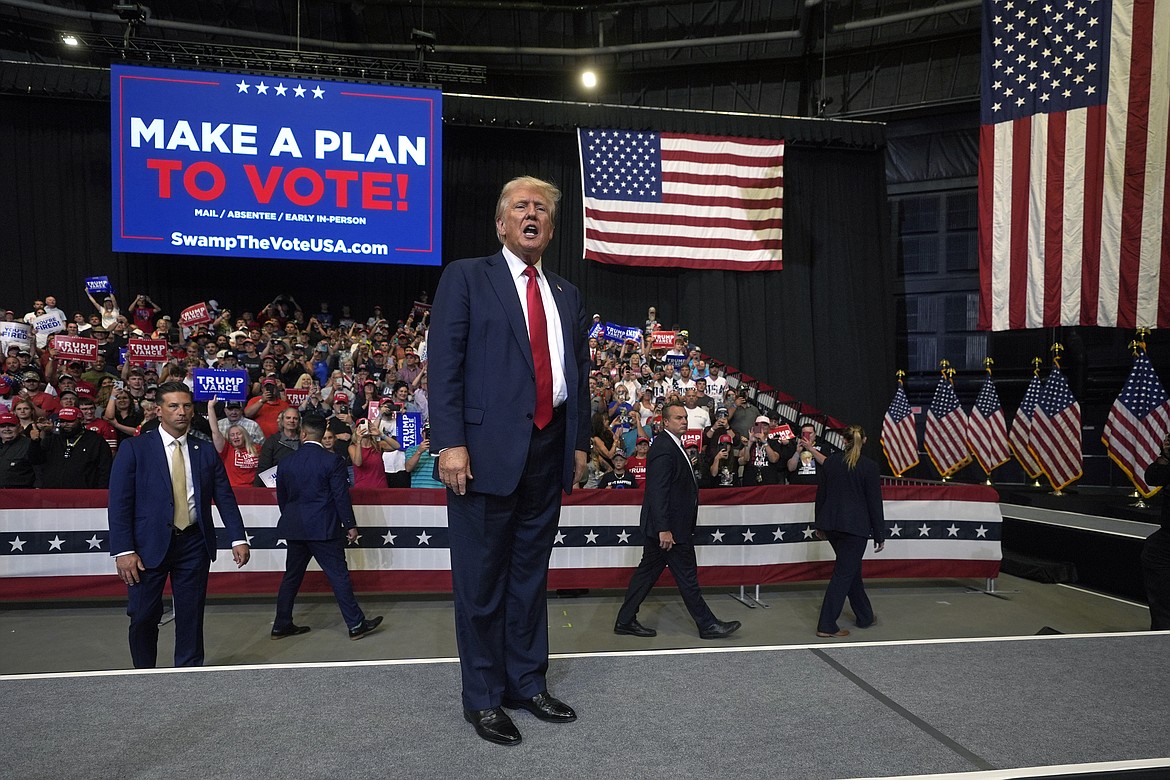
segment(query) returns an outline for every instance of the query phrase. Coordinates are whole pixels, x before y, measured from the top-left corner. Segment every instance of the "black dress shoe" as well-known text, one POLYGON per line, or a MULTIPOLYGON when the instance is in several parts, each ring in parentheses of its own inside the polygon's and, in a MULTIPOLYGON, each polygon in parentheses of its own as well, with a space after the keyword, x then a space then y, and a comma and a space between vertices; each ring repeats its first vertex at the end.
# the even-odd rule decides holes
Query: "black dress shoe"
POLYGON ((700 630, 700 638, 705 639, 718 639, 728 637, 741 627, 741 623, 737 621, 724 622, 716 620, 712 625, 700 630))
POLYGON ((464 710, 464 718, 474 726, 476 732, 481 738, 494 743, 504 745, 511 745, 518 744, 522 738, 520 733, 509 716, 499 707, 482 710, 464 710))
POLYGON ((642 625, 635 619, 627 623, 615 622, 614 629, 614 634, 633 636, 647 638, 656 636, 656 631, 642 625))
POLYGON ((353 628, 349 629, 349 638, 352 640, 357 640, 377 629, 384 619, 381 615, 372 619, 367 619, 361 624, 353 628))
POLYGON ((552 722, 571 722, 577 719, 576 713, 570 706, 552 696, 545 690, 529 699, 504 699, 504 706, 513 709, 524 709, 530 712, 539 719, 552 722))
POLYGON ((280 629, 273 628, 271 632, 271 638, 275 640, 286 637, 304 634, 312 630, 307 626, 298 626, 291 623, 287 628, 280 629))

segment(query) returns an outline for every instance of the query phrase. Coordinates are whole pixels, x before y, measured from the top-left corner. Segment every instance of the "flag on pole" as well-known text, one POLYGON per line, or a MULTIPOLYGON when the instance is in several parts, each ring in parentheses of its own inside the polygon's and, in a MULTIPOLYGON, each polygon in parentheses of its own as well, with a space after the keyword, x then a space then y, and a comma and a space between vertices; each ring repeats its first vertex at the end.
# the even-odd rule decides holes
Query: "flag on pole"
POLYGON ((971 456, 965 438, 967 423, 965 414, 960 406, 952 384, 948 378, 942 377, 937 385, 933 399, 928 411, 924 436, 925 449, 940 474, 945 477, 951 475, 970 462, 971 456))
POLYGON ((897 389, 883 420, 881 439, 881 444, 893 474, 899 477, 911 468, 919 463, 918 444, 915 418, 900 379, 897 389))
POLYGON ((967 441, 979 464, 987 474, 1010 459, 1010 450, 1008 440, 1006 423, 999 397, 992 379, 989 373, 980 391, 975 404, 968 418, 967 441))
POLYGON ((1110 457, 1129 477, 1140 494, 1147 498, 1161 490, 1160 486, 1151 487, 1145 480, 1145 468, 1160 455, 1163 437, 1170 431, 1170 400, 1146 353, 1142 351, 1135 358, 1131 373, 1111 409, 1103 433, 1102 440, 1110 457))
POLYGON ((1065 377, 1059 366, 1054 366, 1050 372, 1041 392, 1039 400, 1034 409, 1029 447, 1037 462, 1055 490, 1059 490, 1082 476, 1082 451, 1080 406, 1072 394, 1065 377))
POLYGON ((1009 434, 1009 444, 1017 460, 1029 478, 1035 479, 1042 473, 1040 465, 1029 448, 1032 426, 1033 412, 1039 400, 1043 383, 1035 373, 1027 388, 1013 420, 1009 434))
POLYGON ((784 141, 657 132, 583 128, 579 130, 579 147, 582 170, 585 257, 599 262, 619 265, 730 270, 779 270, 782 266, 783 169, 784 141))
POLYGON ((1170 326, 1170 211, 1167 207, 1168 108, 1170 89, 1170 13, 1167 0, 1064 0, 1048 3, 984 0, 978 211, 981 290, 979 328, 997 330, 1080 325, 1129 328, 1170 326))

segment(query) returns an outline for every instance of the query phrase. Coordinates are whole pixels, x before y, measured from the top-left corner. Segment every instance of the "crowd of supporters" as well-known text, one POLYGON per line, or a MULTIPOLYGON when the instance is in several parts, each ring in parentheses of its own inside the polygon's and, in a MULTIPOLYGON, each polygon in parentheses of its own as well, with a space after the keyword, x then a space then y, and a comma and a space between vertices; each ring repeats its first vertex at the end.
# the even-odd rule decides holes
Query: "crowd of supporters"
MULTIPOLYGON (((31 344, 7 344, 0 381, 0 487, 105 488, 119 442, 158 426, 155 390, 165 381, 181 381, 192 387, 195 368, 243 369, 248 373, 248 400, 199 402, 191 433, 211 441, 223 460, 233 486, 272 486, 266 474, 299 445, 300 419, 309 414, 327 419, 326 445, 350 463, 354 487, 438 487, 429 450, 426 352, 429 306, 424 292, 403 318, 391 323, 377 305, 367 317, 356 317, 347 305, 334 313, 326 302, 307 313, 292 296, 281 295, 257 310, 232 311, 208 301, 209 323, 183 328, 146 295, 137 295, 125 312, 114 295, 90 299, 95 311, 66 317, 52 295, 36 301, 24 316, 7 310, 3 319, 28 321, 55 311, 67 324, 63 335, 93 338, 99 347, 95 361, 61 360, 51 335, 37 335, 31 344), (147 364, 123 359, 129 339, 166 341, 167 360, 147 364), (408 417, 411 430, 405 449, 400 441, 408 417)), ((608 489, 641 487, 650 441, 661 431, 662 406, 676 397, 686 405, 690 430, 685 444, 701 487, 814 482, 822 456, 811 424, 796 432, 776 424, 750 401, 744 387, 732 391, 718 364, 708 361, 682 328, 664 343, 653 335, 664 330, 651 307, 640 337, 611 341, 599 335, 589 340, 592 449, 585 487, 608 489)), ((601 316, 593 315, 595 330, 601 330, 601 316)))

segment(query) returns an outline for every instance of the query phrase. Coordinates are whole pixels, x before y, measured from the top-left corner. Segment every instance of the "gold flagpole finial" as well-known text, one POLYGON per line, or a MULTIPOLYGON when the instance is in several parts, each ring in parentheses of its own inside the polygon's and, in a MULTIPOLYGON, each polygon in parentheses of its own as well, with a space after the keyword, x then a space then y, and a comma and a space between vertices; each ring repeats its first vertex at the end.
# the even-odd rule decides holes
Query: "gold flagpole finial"
POLYGON ((1128 347, 1131 351, 1131 355, 1135 358, 1140 355, 1144 347, 1144 343, 1137 339, 1129 341, 1128 347))
MULTIPOLYGON (((1136 334, 1135 341, 1142 352, 1146 352, 1146 341, 1151 332, 1151 329, 1144 327, 1136 329, 1136 334)), ((1135 358, 1137 353, 1135 351, 1135 358)))
POLYGON ((1036 378, 1040 375, 1040 371, 1043 361, 1038 357, 1034 357, 1031 362, 1033 366, 1033 374, 1036 378))
POLYGON ((898 369, 895 374, 897 380, 899 384, 904 384, 903 380, 906 375, 906 371, 902 370, 903 369, 898 369))
POLYGON ((985 357, 983 360, 983 364, 986 372, 990 377, 992 374, 992 368, 995 362, 993 358, 989 357, 985 357))
POLYGON ((1058 342, 1054 342, 1050 349, 1053 354, 1052 363, 1055 368, 1061 368, 1060 362, 1061 358, 1061 354, 1065 349, 1063 345, 1058 342))

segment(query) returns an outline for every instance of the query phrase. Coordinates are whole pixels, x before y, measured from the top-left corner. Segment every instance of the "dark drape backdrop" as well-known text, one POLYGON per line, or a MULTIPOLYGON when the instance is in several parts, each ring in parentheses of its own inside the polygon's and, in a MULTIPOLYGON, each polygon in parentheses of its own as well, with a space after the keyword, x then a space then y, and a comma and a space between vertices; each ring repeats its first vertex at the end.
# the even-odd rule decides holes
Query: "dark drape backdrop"
MULTIPOLYGON (((640 326, 650 305, 655 305, 664 324, 685 326, 703 350, 842 420, 864 424, 876 435, 894 386, 893 263, 887 233, 883 148, 873 124, 843 133, 848 124, 795 120, 773 121, 773 133, 800 136, 785 149, 784 270, 760 273, 621 268, 583 260, 580 170, 572 115, 563 128, 551 127, 553 107, 543 104, 544 120, 529 130, 513 118, 524 105, 452 100, 444 135, 444 256, 446 260, 495 252, 494 207, 501 185, 514 175, 529 174, 555 181, 565 193, 557 217, 557 235, 545 262, 582 288, 589 309, 607 320, 640 326), (488 115, 494 105, 505 120, 494 124, 488 115)), ((148 293, 171 314, 210 297, 235 310, 257 310, 279 293, 292 294, 310 314, 323 299, 337 309, 346 302, 362 317, 378 302, 393 316, 404 312, 420 290, 434 290, 440 269, 402 266, 112 253, 108 102, 5 96, 0 97, 0 158, 3 162, 4 268, 0 304, 24 314, 34 297, 55 294, 66 312, 90 311, 82 289, 85 276, 108 274, 122 302, 128 303, 136 292, 148 293)), ((664 111, 656 128, 759 136, 768 131, 758 118, 664 111)), ((622 112, 588 112, 598 127, 622 120, 622 112)), ((637 111, 639 127, 653 113, 637 111)))

